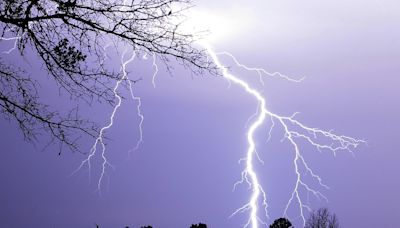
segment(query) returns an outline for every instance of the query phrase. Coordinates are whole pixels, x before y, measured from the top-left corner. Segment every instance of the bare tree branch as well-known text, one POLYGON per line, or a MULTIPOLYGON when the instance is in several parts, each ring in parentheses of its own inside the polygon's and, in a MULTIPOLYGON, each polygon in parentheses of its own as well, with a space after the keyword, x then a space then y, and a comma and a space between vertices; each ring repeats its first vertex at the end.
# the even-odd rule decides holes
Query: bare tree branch
MULTIPOLYGON (((0 41, 13 40, 19 53, 24 56, 26 47, 30 47, 37 53, 47 72, 57 83, 59 87, 66 91, 73 97, 82 99, 89 103, 94 100, 107 102, 112 104, 116 101, 112 89, 112 83, 121 78, 120 73, 107 69, 103 60, 105 43, 112 39, 133 47, 137 50, 154 55, 168 65, 170 58, 177 59, 185 66, 190 68, 193 72, 200 73, 204 71, 216 72, 217 68, 207 57, 205 51, 194 46, 194 41, 199 38, 200 34, 186 34, 179 29, 178 19, 182 17, 181 11, 191 6, 190 0, 9 0, 0 1, 0 41)), ((65 115, 50 110, 50 108, 41 102, 37 92, 39 80, 34 79, 23 71, 12 67, 0 58, 0 111, 8 119, 17 121, 26 139, 30 140, 34 139, 38 127, 47 130, 58 141, 76 150, 77 146, 75 136, 76 131, 92 136, 96 135, 96 129, 90 121, 82 120, 77 109, 65 115)))
POLYGON ((313 211, 310 215, 306 222, 305 228, 340 228, 337 216, 335 214, 331 214, 327 208, 321 208, 316 211, 313 211))

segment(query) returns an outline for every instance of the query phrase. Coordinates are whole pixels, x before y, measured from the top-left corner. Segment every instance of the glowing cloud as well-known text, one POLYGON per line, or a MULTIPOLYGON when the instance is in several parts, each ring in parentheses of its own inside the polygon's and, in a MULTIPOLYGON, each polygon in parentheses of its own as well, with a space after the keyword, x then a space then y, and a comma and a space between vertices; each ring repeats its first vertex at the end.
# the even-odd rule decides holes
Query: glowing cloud
POLYGON ((241 34, 241 31, 245 29, 248 25, 252 23, 252 18, 249 11, 242 8, 237 7, 233 7, 227 8, 223 11, 217 11, 203 10, 199 8, 195 7, 196 8, 191 8, 183 12, 184 14, 184 19, 180 18, 181 23, 182 21, 180 29, 187 33, 192 33, 205 32, 208 34, 206 36, 202 37, 202 41, 214 44, 227 41, 232 40, 230 37, 236 36, 241 34))

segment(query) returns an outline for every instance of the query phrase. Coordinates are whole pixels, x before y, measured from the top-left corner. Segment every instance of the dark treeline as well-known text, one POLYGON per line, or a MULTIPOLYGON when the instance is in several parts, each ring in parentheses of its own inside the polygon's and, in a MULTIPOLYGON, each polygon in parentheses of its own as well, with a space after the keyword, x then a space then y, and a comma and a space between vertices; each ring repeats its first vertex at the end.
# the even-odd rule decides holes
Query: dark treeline
MULTIPOLYGON (((192 228, 207 228, 207 225, 203 223, 198 223, 200 224, 193 224, 189 227, 192 228)), ((149 225, 145 226, 141 226, 140 228, 153 228, 153 226, 149 225)), ((100 226, 96 224, 96 228, 100 228, 100 226)), ((125 226, 125 228, 130 228, 129 226, 125 226)))
MULTIPOLYGON (((202 223, 198 223, 200 224, 193 224, 189 227, 192 228, 207 228, 207 225, 202 223)), ((142 226, 144 227, 140 227, 143 228, 154 228, 151 226, 142 226)), ((130 227, 125 227, 128 228, 130 227)))
MULTIPOLYGON (((337 216, 333 213, 332 213, 326 208, 321 208, 317 210, 310 213, 310 214, 305 222, 305 224, 304 228, 340 228, 340 227, 337 216)), ((268 227, 271 228, 294 228, 294 227, 290 221, 286 218, 278 218, 268 227)), ((198 223, 200 224, 193 224, 189 227, 191 228, 207 228, 207 225, 203 223, 198 223)), ((148 226, 142 226, 139 228, 154 228, 150 225, 146 225, 148 226)), ((100 228, 99 225, 96 224, 96 228, 100 228)), ((128 226, 124 227, 127 228, 131 228, 128 226)))

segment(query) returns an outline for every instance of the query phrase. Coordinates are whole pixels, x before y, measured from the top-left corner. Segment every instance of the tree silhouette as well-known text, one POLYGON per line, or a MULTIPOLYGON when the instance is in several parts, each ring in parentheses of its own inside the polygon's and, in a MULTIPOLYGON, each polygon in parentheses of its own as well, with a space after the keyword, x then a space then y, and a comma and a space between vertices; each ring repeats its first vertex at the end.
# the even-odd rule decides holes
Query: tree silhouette
POLYGON ((291 222, 286 218, 278 218, 280 219, 276 219, 273 223, 273 224, 270 225, 270 228, 291 228, 292 226, 291 222))
POLYGON ((140 228, 153 228, 153 227, 149 225, 147 226, 143 226, 140 228))
POLYGON ((207 225, 202 223, 198 223, 200 224, 192 224, 190 228, 207 228, 207 225))
POLYGON ((331 214, 327 208, 321 208, 316 211, 313 211, 309 216, 306 222, 305 228, 340 228, 337 216, 335 214, 331 214))
MULTIPOLYGON (((130 46, 137 51, 155 56, 162 61, 169 67, 170 58, 175 58, 195 72, 212 71, 216 69, 208 59, 204 50, 195 48, 192 43, 202 34, 189 34, 182 31, 176 21, 182 17, 182 11, 191 6, 190 0, 6 0, 2 0, 0 4, 0 42, 14 42, 15 47, 9 51, 17 51, 21 56, 25 56, 27 47, 37 54, 40 63, 62 91, 66 92, 74 99, 83 100, 90 104, 94 101, 103 101, 113 104, 115 98, 112 89, 115 81, 122 76, 113 70, 107 69, 103 60, 105 45, 111 41, 130 46)), ((74 150, 78 150, 77 139, 80 137, 78 133, 97 137, 98 129, 95 124, 81 117, 77 108, 66 114, 52 109, 45 104, 41 102, 38 91, 41 87, 37 79, 8 62, 4 58, 0 58, 0 115, 11 121, 16 121, 25 137, 29 141, 34 140, 38 130, 44 130, 49 133, 52 139, 74 150)))

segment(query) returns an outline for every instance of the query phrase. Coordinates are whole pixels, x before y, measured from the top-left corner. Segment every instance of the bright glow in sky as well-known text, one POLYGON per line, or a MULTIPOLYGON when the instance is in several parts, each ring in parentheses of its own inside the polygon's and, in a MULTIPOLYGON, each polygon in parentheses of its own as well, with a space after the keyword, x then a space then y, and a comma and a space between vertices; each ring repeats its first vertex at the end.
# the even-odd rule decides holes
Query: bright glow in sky
POLYGON ((223 42, 227 40, 233 40, 229 37, 235 36, 241 33, 251 22, 253 17, 251 17, 250 12, 236 7, 231 7, 223 11, 212 10, 194 7, 190 9, 185 12, 186 19, 182 25, 181 29, 187 33, 190 33, 202 31, 206 31, 208 34, 204 36, 203 40, 209 43, 219 43, 223 42))

